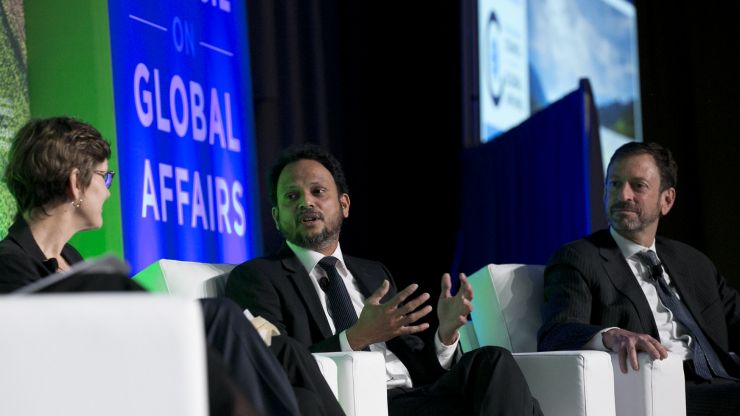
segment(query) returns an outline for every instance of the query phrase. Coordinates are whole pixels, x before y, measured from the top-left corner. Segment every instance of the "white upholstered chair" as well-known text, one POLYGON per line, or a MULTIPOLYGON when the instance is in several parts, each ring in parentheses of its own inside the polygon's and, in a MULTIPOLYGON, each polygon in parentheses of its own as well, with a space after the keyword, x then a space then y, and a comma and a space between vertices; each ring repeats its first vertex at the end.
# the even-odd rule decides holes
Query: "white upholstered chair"
POLYGON ((115 294, 75 294, 19 296, 9 295, 0 297, 0 355, 0 414, 34 416, 58 415, 97 416, 163 415, 208 416, 208 410, 205 344, 201 312, 197 304, 189 300, 146 294, 119 293, 115 294))
MULTIPOLYGON (((387 414, 386 378, 384 360, 382 354, 377 352, 340 352, 338 353, 319 353, 314 355, 324 376, 337 397, 338 401, 348 416, 382 416, 387 414)), ((134 280, 149 290, 155 292, 167 293, 181 297, 192 299, 223 296, 227 277, 234 265, 228 264, 215 264, 162 259, 152 264, 134 276, 134 280)))
POLYGON ((541 323, 541 306, 543 302, 543 266, 512 264, 490 264, 468 277, 474 289, 472 324, 467 325, 463 337, 469 348, 481 345, 496 345, 509 349, 514 355, 525 376, 534 396, 539 400, 545 415, 569 415, 669 416, 685 414, 685 395, 682 362, 674 358, 654 362, 644 353, 639 354, 640 371, 624 374, 619 370, 618 355, 597 351, 536 352, 536 335, 541 323))

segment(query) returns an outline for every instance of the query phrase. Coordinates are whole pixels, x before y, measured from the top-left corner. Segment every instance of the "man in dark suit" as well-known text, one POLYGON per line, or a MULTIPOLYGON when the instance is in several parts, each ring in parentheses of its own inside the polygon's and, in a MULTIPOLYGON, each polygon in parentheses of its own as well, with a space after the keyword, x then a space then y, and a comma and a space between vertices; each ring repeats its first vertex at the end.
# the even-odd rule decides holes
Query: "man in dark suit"
POLYGON ((622 371, 639 371, 636 355, 638 351, 645 351, 654 359, 663 359, 674 353, 684 360, 688 414, 740 414, 740 368, 729 352, 740 350, 740 296, 727 283, 704 254, 686 244, 656 236, 659 219, 671 210, 676 197, 677 166, 669 151, 656 144, 631 142, 619 148, 609 162, 603 200, 610 228, 563 246, 553 254, 545 271, 545 302, 543 310, 543 325, 538 334, 539 350, 597 349, 618 352, 622 371))
POLYGON ((334 157, 315 145, 287 150, 272 166, 269 185, 273 219, 287 241, 278 253, 246 262, 233 270, 227 283, 226 294, 243 307, 271 321, 278 329, 306 345, 313 351, 356 351, 365 349, 382 352, 385 356, 390 414, 394 415, 424 412, 447 415, 463 414, 518 415, 541 414, 538 403, 532 397, 520 371, 508 351, 493 347, 482 348, 459 356, 457 329, 464 324, 471 309, 472 288, 461 274, 461 288, 454 297, 450 292, 450 276, 446 273, 442 279, 442 293, 437 303, 439 327, 430 332, 428 323, 416 323, 419 319, 431 312, 432 306, 423 304, 430 298, 426 293, 411 298, 418 286, 413 284, 398 292, 389 271, 380 263, 343 255, 339 243, 339 234, 342 222, 349 214, 350 200, 342 168, 334 157))

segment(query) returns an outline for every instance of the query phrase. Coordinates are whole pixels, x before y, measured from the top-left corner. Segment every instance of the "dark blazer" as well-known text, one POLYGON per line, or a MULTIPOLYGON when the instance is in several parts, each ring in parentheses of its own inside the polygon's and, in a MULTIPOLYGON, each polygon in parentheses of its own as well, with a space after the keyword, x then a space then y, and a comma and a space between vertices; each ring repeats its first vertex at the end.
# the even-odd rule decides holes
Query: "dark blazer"
MULTIPOLYGON (((543 307, 543 324, 538 333, 538 349, 542 351, 579 349, 599 331, 609 327, 618 327, 634 332, 648 334, 659 340, 656 324, 646 299, 626 260, 608 230, 601 230, 583 239, 568 244, 557 250, 548 262, 545 272, 545 303, 543 307)), ((740 351, 740 297, 735 289, 731 288, 705 255, 688 245, 658 236, 656 240, 656 251, 682 300, 734 376, 740 375, 740 369, 728 355, 728 351, 740 351)))
MULTIPOLYGON (((17 289, 56 272, 58 265, 56 258, 47 259, 34 239, 26 222, 22 219, 18 219, 10 228, 7 237, 0 242, 0 293, 7 293, 17 289)), ((65 244, 62 250, 62 256, 70 265, 84 260, 79 252, 69 244, 65 244)))
MULTIPOLYGON (((311 352, 325 352, 340 351, 339 337, 332 332, 318 296, 307 272, 290 248, 285 243, 279 252, 271 256, 253 259, 238 266, 231 272, 226 287, 226 294, 243 308, 248 308, 252 314, 263 317, 275 325, 284 334, 289 335, 310 348, 311 352)), ((437 359, 433 339, 435 331, 430 328, 419 336, 400 336, 386 342, 387 347, 399 357, 409 371, 415 387, 433 382, 444 372, 437 359)), ((396 294, 396 286, 389 271, 380 263, 344 255, 345 264, 355 278, 363 295, 368 298, 386 279, 390 281, 390 290, 381 302, 386 301, 396 294)))

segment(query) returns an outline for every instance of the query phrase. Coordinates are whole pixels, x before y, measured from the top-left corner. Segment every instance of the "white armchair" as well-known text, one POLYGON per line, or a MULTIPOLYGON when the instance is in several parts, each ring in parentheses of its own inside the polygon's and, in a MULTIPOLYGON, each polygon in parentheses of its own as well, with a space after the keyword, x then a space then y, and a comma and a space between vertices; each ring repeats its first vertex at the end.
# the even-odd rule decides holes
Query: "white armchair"
MULTIPOLYGON (((350 416, 382 416, 387 415, 386 377, 384 359, 380 352, 340 352, 338 353, 319 353, 314 355, 324 376, 346 414, 350 416)), ((213 264, 162 259, 154 263, 135 275, 133 279, 150 291, 167 293, 191 299, 225 296, 226 279, 235 265, 227 264, 213 264)))
POLYGON ((93 416, 101 415, 122 416, 139 415, 150 416, 165 415, 208 416, 208 405, 205 344, 201 311, 197 304, 188 300, 146 294, 118 293, 114 294, 81 294, 14 296, 0 296, 0 357, 0 392, 0 414, 33 416, 60 415, 93 416))
POLYGON ((534 396, 538 399, 546 415, 569 415, 669 416, 685 414, 685 396, 682 362, 674 358, 653 362, 645 353, 639 354, 640 371, 621 374, 616 354, 596 351, 569 351, 536 353, 536 335, 541 323, 541 306, 543 302, 543 266, 512 264, 489 264, 469 277, 474 290, 472 321, 463 335, 470 348, 479 345, 497 345, 511 350, 525 376, 534 396))

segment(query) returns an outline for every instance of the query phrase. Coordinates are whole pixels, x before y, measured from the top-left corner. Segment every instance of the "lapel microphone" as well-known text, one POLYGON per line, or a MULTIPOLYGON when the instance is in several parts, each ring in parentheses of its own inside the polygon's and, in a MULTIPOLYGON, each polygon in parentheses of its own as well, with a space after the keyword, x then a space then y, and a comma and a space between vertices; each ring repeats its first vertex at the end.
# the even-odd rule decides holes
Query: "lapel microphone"
POLYGON ((328 277, 324 276, 319 279, 319 285, 321 289, 325 292, 327 291, 329 283, 329 281, 328 277))
POLYGON ((655 282, 659 282, 663 274, 662 263, 654 251, 650 250, 636 253, 637 256, 640 262, 648 269, 650 278, 655 282))
POLYGON ((653 279, 657 281, 658 280, 662 277, 663 272, 661 263, 659 263, 650 266, 650 274, 653 279))

